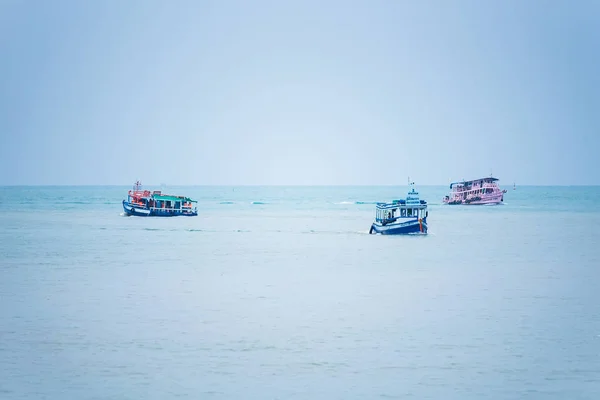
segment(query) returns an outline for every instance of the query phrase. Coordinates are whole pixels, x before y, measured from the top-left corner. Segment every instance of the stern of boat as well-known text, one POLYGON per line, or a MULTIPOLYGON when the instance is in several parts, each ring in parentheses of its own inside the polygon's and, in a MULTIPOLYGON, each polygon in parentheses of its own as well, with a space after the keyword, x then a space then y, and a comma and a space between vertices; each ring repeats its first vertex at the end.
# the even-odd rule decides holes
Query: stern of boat
POLYGON ((415 234, 427 234, 428 228, 426 218, 414 221, 413 223, 407 224, 405 223, 399 224, 381 225, 376 223, 372 223, 369 234, 396 235, 415 234))

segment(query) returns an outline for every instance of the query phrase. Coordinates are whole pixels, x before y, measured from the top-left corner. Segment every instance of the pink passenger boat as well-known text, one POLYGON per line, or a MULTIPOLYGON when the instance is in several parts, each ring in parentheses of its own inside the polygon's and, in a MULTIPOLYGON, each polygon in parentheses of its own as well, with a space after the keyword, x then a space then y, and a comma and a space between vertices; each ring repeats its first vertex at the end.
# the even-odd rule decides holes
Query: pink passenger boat
POLYGON ((460 204, 471 205, 494 204, 499 204, 503 202, 503 196, 508 191, 500 189, 497 183, 499 179, 492 177, 487 177, 469 181, 455 182, 450 184, 451 193, 443 199, 444 204, 455 205, 460 204))

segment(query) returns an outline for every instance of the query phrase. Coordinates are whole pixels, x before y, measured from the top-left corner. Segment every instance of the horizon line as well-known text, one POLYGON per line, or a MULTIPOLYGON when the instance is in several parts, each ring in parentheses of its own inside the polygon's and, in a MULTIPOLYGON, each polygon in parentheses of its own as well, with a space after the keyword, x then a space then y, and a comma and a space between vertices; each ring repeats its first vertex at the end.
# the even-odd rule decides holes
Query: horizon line
MULTIPOLYGON (((404 187, 410 185, 398 184, 165 184, 144 184, 141 186, 150 187, 203 187, 404 187)), ((129 184, 8 184, 10 185, 2 184, 0 188, 29 187, 129 187, 133 185, 129 184)), ((521 184, 520 187, 595 187, 600 186, 600 184, 521 184)), ((415 187, 434 187, 449 186, 449 184, 416 184, 415 187)), ((510 185, 503 185, 509 188, 510 185)))

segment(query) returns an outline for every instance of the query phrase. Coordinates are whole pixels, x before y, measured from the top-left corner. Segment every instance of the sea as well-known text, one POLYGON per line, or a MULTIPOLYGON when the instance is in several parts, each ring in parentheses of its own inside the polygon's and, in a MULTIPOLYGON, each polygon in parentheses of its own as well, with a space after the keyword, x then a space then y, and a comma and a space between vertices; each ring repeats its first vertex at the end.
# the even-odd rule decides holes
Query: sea
POLYGON ((180 187, 163 185, 153 188, 198 199, 198 217, 150 218, 124 216, 121 202, 130 187, 108 186, 56 187, 0 187, 0 399, 90 399, 483 399, 600 399, 600 187, 569 186, 552 187, 506 185, 505 203, 495 206, 450 206, 441 204, 448 186, 416 186, 422 199, 429 201, 428 235, 405 236, 368 235, 377 203, 405 197, 409 187, 292 186, 180 187))

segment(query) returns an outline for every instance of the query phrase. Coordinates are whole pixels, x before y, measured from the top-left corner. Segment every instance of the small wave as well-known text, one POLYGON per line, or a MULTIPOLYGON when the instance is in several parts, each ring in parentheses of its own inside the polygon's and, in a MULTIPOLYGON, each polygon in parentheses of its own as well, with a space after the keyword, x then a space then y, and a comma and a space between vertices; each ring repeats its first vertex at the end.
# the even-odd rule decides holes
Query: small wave
POLYGON ((377 204, 377 202, 371 201, 358 201, 354 204, 361 205, 370 205, 377 204))
POLYGON ((203 232, 203 230, 201 229, 188 229, 189 232, 203 232))
POLYGON ((249 204, 258 205, 264 205, 269 203, 258 201, 253 201, 249 204))
POLYGON ((340 202, 337 202, 333 204, 340 205, 346 205, 355 204, 355 202, 349 201, 344 201, 340 202))
POLYGON ((129 215, 123 212, 119 214, 121 217, 129 217, 129 215))
POLYGON ((223 201, 218 204, 224 204, 222 205, 229 204, 236 204, 232 201, 223 201))

